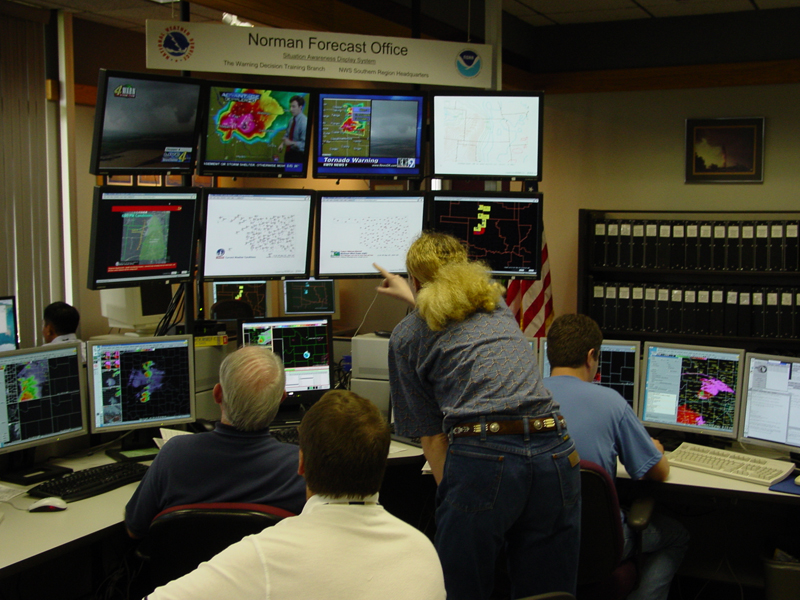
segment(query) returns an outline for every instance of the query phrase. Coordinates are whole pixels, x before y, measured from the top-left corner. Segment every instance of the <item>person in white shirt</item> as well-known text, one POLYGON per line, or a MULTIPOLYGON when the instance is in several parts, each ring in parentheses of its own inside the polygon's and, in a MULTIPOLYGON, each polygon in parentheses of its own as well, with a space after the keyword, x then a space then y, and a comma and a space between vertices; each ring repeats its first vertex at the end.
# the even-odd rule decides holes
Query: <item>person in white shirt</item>
POLYGON ((308 500, 301 514, 284 520, 231 546, 187 575, 157 589, 146 598, 150 600, 204 599, 235 598, 239 600, 296 600, 300 598, 324 598, 328 600, 442 600, 446 597, 441 565, 432 543, 424 534, 388 513, 378 502, 378 494, 384 474, 390 443, 390 430, 375 404, 349 391, 335 390, 327 393, 306 413, 299 428, 299 473, 305 477, 308 500))
POLYGON ((50 304, 44 309, 43 318, 44 323, 42 333, 46 344, 53 344, 80 341, 77 337, 76 333, 80 320, 80 315, 77 309, 63 301, 58 301, 50 304))

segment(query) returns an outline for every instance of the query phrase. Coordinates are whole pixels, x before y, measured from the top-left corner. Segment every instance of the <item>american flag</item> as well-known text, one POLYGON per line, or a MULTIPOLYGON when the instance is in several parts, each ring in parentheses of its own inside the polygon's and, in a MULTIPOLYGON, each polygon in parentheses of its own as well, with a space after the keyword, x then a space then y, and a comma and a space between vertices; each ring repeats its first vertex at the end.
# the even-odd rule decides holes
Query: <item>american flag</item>
POLYGON ((521 279, 513 279, 508 283, 506 300, 522 330, 526 337, 545 337, 548 328, 554 317, 550 269, 549 265, 547 244, 543 232, 542 239, 542 260, 541 279, 537 280, 521 279))

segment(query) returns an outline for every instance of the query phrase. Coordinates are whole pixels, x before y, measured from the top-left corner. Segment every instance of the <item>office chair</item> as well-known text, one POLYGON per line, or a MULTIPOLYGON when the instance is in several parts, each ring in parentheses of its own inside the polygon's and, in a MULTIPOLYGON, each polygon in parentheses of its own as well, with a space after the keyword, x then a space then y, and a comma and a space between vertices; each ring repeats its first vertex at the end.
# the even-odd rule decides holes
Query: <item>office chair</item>
POLYGON ((247 302, 243 300, 231 299, 217 301, 210 307, 210 312, 213 319, 227 319, 250 320, 254 318, 254 311, 251 305, 247 302))
POLYGON ((619 502, 614 482, 603 468, 588 460, 580 460, 582 513, 577 596, 578 600, 622 600, 638 586, 639 562, 641 551, 641 533, 648 525, 652 514, 654 503, 651 498, 639 499, 634 502, 628 515, 627 524, 636 534, 634 552, 630 558, 622 560, 624 537, 619 502))
POLYGON ((150 579, 153 588, 163 585, 192 571, 201 563, 208 560, 232 544, 251 534, 258 533, 286 517, 295 516, 290 512, 273 506, 245 503, 205 503, 175 506, 159 513, 152 521, 147 534, 137 550, 137 555, 149 563, 150 579))

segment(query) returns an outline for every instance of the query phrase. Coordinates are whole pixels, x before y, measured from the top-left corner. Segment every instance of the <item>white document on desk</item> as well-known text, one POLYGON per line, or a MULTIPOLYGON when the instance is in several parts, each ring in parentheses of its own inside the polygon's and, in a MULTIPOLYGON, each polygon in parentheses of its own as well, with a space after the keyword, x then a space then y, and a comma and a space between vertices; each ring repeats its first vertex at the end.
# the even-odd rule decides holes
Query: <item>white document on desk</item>
POLYGON ((24 489, 14 488, 2 485, 0 485, 0 502, 4 502, 9 501, 14 498, 23 494, 27 491, 24 489))

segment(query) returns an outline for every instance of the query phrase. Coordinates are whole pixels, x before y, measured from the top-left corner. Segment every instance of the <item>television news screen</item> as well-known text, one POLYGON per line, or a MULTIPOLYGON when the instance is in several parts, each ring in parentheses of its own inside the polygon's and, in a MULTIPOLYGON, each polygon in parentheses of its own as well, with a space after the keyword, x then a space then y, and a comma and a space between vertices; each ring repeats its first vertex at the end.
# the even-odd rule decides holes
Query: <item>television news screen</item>
POLYGON ((204 92, 208 109, 201 134, 198 170, 199 174, 257 177, 306 177, 312 131, 312 97, 308 90, 293 88, 282 89, 244 83, 210 82, 204 92))
POLYGON ((425 213, 425 200, 423 192, 319 192, 318 226, 316 232, 316 276, 322 278, 382 277, 372 264, 376 263, 391 273, 406 273, 405 257, 410 244, 422 233, 425 213))
POLYGON ((89 373, 90 409, 90 428, 93 433, 165 426, 195 422, 195 401, 194 344, 192 335, 131 338, 87 342, 87 365, 89 373))
POLYGON ((467 247, 470 258, 487 263, 493 274, 506 277, 513 276, 537 279, 541 276, 542 197, 541 193, 479 192, 429 192, 431 212, 428 227, 434 230, 452 235, 462 241, 467 247))
POLYGON ((678 430, 711 436, 733 438, 737 437, 744 367, 745 351, 741 349, 732 349, 650 342, 645 342, 643 348, 643 380, 638 415, 645 426, 655 428, 678 430))
POLYGON ((134 174, 189 174, 193 172, 198 142, 202 82, 196 79, 116 71, 101 69, 99 73, 95 123, 90 168, 90 173, 97 175, 134 174))
POLYGON ((19 339, 17 327, 17 321, 16 300, 14 296, 0 297, 0 351, 4 351, 17 349, 19 345, 19 339))
POLYGON ((237 188, 204 188, 205 230, 203 237, 203 276, 209 280, 305 278, 309 276, 315 192, 310 190, 237 188))
POLYGON ((433 176, 442 178, 497 179, 542 181, 542 155, 543 97, 542 92, 437 92, 432 94, 432 151, 433 176))
POLYGON ((149 282, 179 283, 189 281, 193 275, 196 240, 196 216, 200 195, 199 188, 98 186, 94 191, 88 275, 88 288, 94 290, 113 287, 130 287, 149 282))
POLYGON ((423 127, 425 123, 425 94, 421 92, 398 92, 354 90, 320 91, 317 102, 317 128, 312 175, 316 178, 385 178, 404 179, 421 177, 423 173, 423 127))

